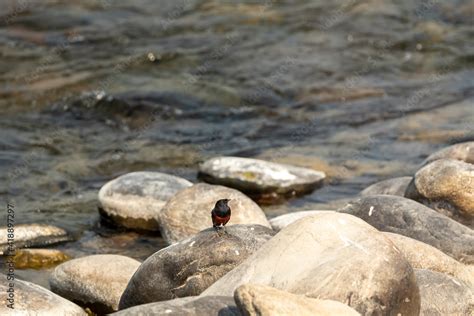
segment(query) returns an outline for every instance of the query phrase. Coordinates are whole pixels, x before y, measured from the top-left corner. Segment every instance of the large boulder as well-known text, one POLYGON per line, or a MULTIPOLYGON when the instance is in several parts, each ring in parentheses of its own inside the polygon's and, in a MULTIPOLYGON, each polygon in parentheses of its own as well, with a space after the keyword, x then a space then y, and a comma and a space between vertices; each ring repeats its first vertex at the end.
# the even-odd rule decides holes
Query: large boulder
POLYGON ((118 310, 118 306, 120 298, 130 279, 140 264, 139 261, 123 256, 121 255, 94 255, 71 260, 56 267, 49 279, 50 287, 52 291, 70 300, 78 303, 83 306, 87 306, 97 313, 106 313, 118 310))
POLYGON ((388 237, 404 255, 413 268, 422 269, 426 269, 450 275, 474 286, 474 266, 470 265, 466 265, 461 263, 432 246, 414 239, 402 235, 386 232, 383 234, 388 237))
POLYGON ((236 157, 216 157, 206 161, 199 166, 199 177, 209 183, 220 184, 235 188, 254 197, 262 197, 266 200, 278 199, 278 196, 289 196, 307 193, 312 191, 321 185, 326 173, 311 169, 282 164, 255 159, 236 157))
POLYGON ((467 163, 462 161, 449 159, 439 159, 425 166, 416 172, 413 180, 407 188, 405 196, 411 199, 415 200, 463 223, 470 225, 474 225, 474 164, 467 163))
POLYGON ((439 159, 454 159, 462 161, 469 163, 474 164, 474 142, 466 142, 462 143, 459 143, 442 149, 430 155, 423 163, 425 165, 439 159))
POLYGON ((474 263, 474 231, 468 227, 461 224, 415 201, 401 197, 386 195, 377 195, 359 198, 350 202, 349 204, 339 210, 339 212, 351 214, 364 220, 379 230, 398 234, 413 238, 433 246, 461 262, 468 263, 474 263))
POLYGON ((373 184, 361 191, 360 195, 364 196, 373 195, 389 195, 404 196, 406 189, 411 181, 413 177, 399 177, 385 180, 373 184))
POLYGON ((224 316, 241 316, 232 297, 218 296, 210 296, 206 297, 189 297, 179 298, 171 300, 140 305, 125 309, 110 315, 119 316, 152 315, 183 316, 209 316, 213 315, 224 316))
POLYGON ((267 285, 296 294, 301 294, 312 298, 336 300, 346 304, 365 315, 384 315, 401 313, 403 315, 418 315, 420 305, 418 288, 412 268, 397 248, 381 233, 363 221, 351 215, 334 212, 321 212, 318 214, 300 219, 282 230, 246 260, 204 291, 200 296, 217 295, 231 295, 239 285, 249 283, 267 285))
POLYGON ((200 183, 192 186, 181 191, 171 198, 159 214, 159 219, 161 231, 164 239, 170 244, 174 243, 192 236, 200 231, 212 226, 211 211, 215 205, 216 201, 220 199, 231 199, 229 205, 232 211, 232 215, 230 220, 227 225, 238 224, 257 224, 270 227, 265 215, 259 206, 249 198, 240 192, 236 190, 222 186, 200 183))
POLYGON ((179 297, 198 295, 221 277, 238 265, 258 249, 275 234, 271 229, 258 225, 231 225, 224 231, 216 232, 213 228, 209 228, 186 240, 172 245, 157 252, 146 260, 139 268, 131 279, 121 298, 119 308, 123 309, 133 306, 152 302, 168 300, 179 297))
POLYGON ((275 231, 279 231, 285 227, 298 220, 305 217, 317 214, 317 213, 321 211, 314 210, 311 210, 307 211, 301 211, 289 213, 282 215, 276 217, 269 220, 270 224, 275 231))
POLYGON ((7 227, 0 228, 0 254, 8 253, 12 249, 43 246, 51 245, 71 240, 71 238, 67 232, 63 229, 55 226, 42 224, 22 224, 18 225, 15 225, 13 238, 9 238, 10 233, 7 227))
POLYGON ((182 178, 171 175, 158 172, 133 172, 121 176, 106 183, 99 191, 99 199, 101 206, 99 210, 102 216, 120 226, 133 229, 146 230, 158 230, 159 226, 157 220, 157 215, 169 199, 179 191, 192 185, 192 183, 182 178))
POLYGON ((2 303, 0 306, 0 315, 35 315, 40 316, 59 315, 82 316, 87 316, 87 313, 81 308, 75 304, 38 285, 17 279, 13 281, 8 281, 5 275, 0 274, 2 281, 0 284, 0 299, 2 303), (14 285, 10 288, 10 283, 14 285))
POLYGON ((421 269, 415 269, 415 273, 420 290, 421 304, 420 316, 439 316, 452 315, 467 316, 474 315, 474 294, 472 288, 460 280, 442 273, 421 269))
POLYGON ((267 286, 251 284, 246 284, 237 288, 234 294, 234 299, 242 314, 246 316, 283 316, 287 315, 310 316, 356 316, 360 314, 348 306, 340 302, 335 301, 309 298, 301 295, 296 295, 267 286))

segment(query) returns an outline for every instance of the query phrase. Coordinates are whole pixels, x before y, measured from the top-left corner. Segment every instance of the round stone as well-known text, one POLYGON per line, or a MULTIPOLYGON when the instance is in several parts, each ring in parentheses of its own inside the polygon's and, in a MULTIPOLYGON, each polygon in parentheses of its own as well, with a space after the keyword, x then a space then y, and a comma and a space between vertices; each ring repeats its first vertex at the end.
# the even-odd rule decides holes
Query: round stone
POLYGON ((2 281, 0 284, 0 299, 2 303, 0 306, 0 315, 59 315, 82 316, 87 316, 87 313, 77 305, 69 301, 38 285, 17 279, 11 282, 7 281, 7 276, 0 274, 2 281), (10 306, 15 309, 10 308, 8 304, 14 304, 10 306), (10 288, 10 283, 14 285, 10 288), (15 294, 9 294, 13 292, 15 294))
POLYGON ((14 247, 10 247, 8 237, 9 233, 7 227, 0 228, 0 254, 9 253, 11 249, 16 248, 20 248, 35 247, 51 245, 71 240, 71 238, 65 230, 56 226, 41 224, 21 224, 19 225, 15 225, 14 230, 14 247))
POLYGON ((124 256, 104 254, 106 255, 94 255, 71 260, 57 266, 51 275, 49 281, 51 290, 60 295, 83 306, 89 307, 93 311, 97 313, 107 313, 118 310, 119 300, 129 281, 139 266, 141 262, 124 256))
POLYGON ((474 309, 474 293, 472 287, 460 280, 448 275, 430 270, 420 269, 415 269, 415 274, 420 291, 421 301, 421 305, 420 316, 467 315, 473 315, 474 309))
POLYGON ((232 199, 229 203, 232 213, 228 226, 235 224, 256 224, 268 227, 271 227, 267 220, 265 215, 259 206, 247 196, 236 190, 222 186, 199 183, 183 190, 173 196, 163 208, 159 215, 159 220, 162 236, 170 245, 179 241, 193 236, 200 231, 212 226, 211 211, 214 207, 217 200, 224 199, 232 199))
POLYGON ((165 248, 150 256, 139 268, 131 279, 120 300, 120 309, 147 303, 167 300, 178 297, 193 296, 201 294, 205 289, 242 262, 275 234, 271 229, 258 225, 231 225, 225 231, 217 232, 212 228, 207 229, 188 239, 165 248))
POLYGON ((171 197, 179 191, 192 185, 192 183, 182 178, 167 174, 156 172, 133 172, 121 176, 105 184, 99 191, 99 200, 101 204, 100 210, 101 215, 118 225, 131 229, 148 230, 154 231, 159 229, 158 215, 162 208, 171 197))
POLYGON ((252 284, 245 284, 236 289, 234 296, 236 303, 243 315, 257 315, 262 316, 285 315, 312 316, 356 316, 360 314, 348 306, 338 301, 308 298, 302 295, 297 295, 284 291, 279 290, 268 286, 252 284))
POLYGON ((438 159, 425 166, 416 172, 413 180, 407 188, 405 196, 411 199, 415 200, 466 225, 470 226, 474 226, 474 164, 467 163, 459 160, 447 159, 438 159))
POLYGON ((273 198, 278 199, 278 196, 288 196, 304 194, 312 191, 321 185, 325 177, 325 173, 311 169, 276 163, 256 159, 236 157, 217 157, 208 160, 201 164, 199 168, 199 176, 207 182, 235 188, 254 197, 270 200, 273 198))

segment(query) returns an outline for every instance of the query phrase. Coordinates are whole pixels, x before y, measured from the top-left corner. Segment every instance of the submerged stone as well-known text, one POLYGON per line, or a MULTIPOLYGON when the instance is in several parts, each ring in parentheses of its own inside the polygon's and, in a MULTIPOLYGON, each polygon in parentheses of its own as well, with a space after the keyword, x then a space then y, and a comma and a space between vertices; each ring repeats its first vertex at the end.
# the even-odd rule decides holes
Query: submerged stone
POLYGON ((234 157, 218 157, 207 160, 199 166, 199 177, 210 183, 219 184, 235 188, 255 198, 266 200, 276 199, 280 196, 293 196, 308 193, 321 186, 325 176, 325 172, 317 171, 312 169, 248 158, 234 157))

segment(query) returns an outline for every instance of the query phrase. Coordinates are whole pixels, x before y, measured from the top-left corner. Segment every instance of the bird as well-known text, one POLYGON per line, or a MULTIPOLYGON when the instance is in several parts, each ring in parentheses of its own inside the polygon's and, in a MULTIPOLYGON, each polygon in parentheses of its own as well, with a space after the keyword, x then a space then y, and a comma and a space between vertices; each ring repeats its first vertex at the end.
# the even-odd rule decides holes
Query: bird
POLYGON ((225 226, 230 219, 231 215, 231 209, 227 203, 231 200, 229 199, 221 199, 216 202, 215 207, 211 210, 211 215, 213 226, 217 231, 225 226))

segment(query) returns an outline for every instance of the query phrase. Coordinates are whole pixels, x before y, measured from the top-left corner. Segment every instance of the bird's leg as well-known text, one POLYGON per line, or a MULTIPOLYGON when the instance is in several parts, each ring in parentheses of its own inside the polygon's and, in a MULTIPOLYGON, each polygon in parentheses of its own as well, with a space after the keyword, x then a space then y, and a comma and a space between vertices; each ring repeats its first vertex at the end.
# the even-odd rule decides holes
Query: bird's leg
POLYGON ((216 232, 220 237, 221 235, 221 227, 217 225, 214 225, 214 230, 215 228, 216 232))

